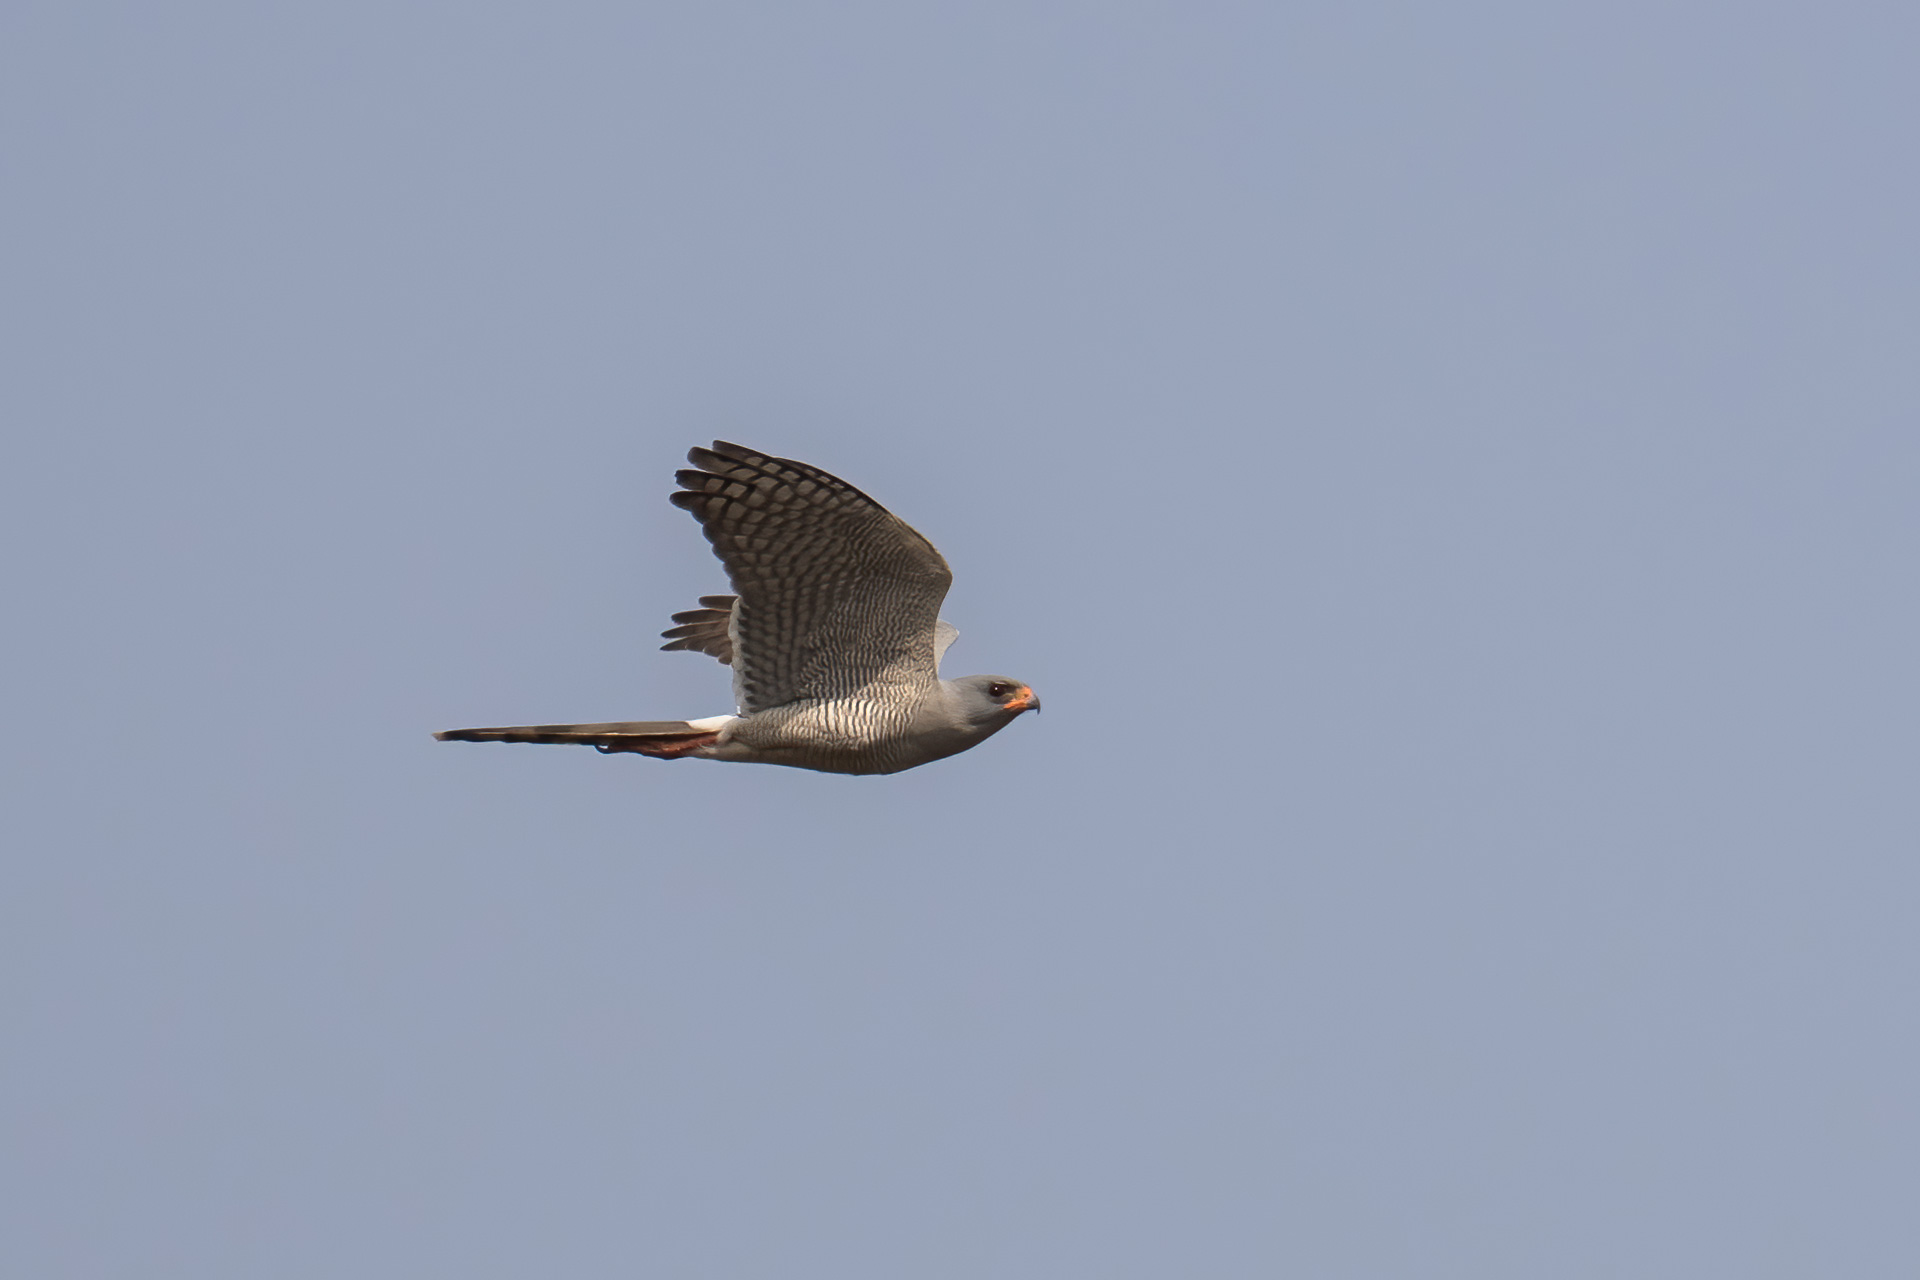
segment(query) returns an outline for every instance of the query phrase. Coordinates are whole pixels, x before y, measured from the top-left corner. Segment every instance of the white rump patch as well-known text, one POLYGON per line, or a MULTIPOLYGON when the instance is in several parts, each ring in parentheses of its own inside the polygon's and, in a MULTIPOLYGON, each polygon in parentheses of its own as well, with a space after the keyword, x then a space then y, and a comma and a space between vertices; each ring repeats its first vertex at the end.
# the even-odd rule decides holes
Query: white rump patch
POLYGON ((686 722, 691 730, 702 732, 717 731, 727 724, 736 720, 740 717, 733 715, 722 715, 700 719, 690 720, 686 722))

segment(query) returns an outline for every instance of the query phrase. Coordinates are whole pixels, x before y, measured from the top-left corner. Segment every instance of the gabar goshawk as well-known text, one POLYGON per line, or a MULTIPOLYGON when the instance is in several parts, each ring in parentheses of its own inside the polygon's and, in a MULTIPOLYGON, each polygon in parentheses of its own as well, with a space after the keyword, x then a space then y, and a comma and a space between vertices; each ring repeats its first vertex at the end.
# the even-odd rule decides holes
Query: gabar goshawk
POLYGON ((990 674, 943 681, 938 663, 958 632, 937 615, 952 578, 946 562, 928 540, 859 490, 818 468, 715 440, 712 449, 693 448, 670 501, 698 519, 737 594, 701 597, 699 609, 675 614, 662 649, 703 652, 731 667, 737 714, 698 719, 463 729, 437 733, 438 740, 582 744, 610 753, 768 763, 846 774, 890 774, 952 755, 976 745, 1041 703, 1028 684, 990 674))

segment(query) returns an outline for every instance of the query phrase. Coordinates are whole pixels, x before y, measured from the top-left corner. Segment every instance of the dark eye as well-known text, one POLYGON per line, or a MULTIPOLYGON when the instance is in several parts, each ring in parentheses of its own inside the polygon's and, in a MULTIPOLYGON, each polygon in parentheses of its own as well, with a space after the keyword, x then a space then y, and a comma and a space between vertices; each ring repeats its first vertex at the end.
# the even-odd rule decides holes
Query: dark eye
POLYGON ((990 697, 996 699, 1003 698, 1011 691, 1012 686, 1006 683, 994 682, 989 685, 987 691, 990 697))

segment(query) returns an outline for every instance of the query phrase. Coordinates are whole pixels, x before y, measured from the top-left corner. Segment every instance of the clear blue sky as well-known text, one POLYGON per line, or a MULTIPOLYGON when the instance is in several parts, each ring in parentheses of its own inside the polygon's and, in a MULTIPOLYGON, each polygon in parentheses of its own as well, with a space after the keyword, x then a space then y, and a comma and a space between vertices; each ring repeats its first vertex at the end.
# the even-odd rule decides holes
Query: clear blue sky
POLYGON ((0 21, 6 188, 4 510, 11 572, 0 969, 6 1008, 0 1271, 15 1277, 837 1279, 1778 1280, 1920 1275, 1916 508, 1920 477, 1920 180, 1912 163, 1920 10, 1893 4, 574 3, 14 4, 0 21), (452 725, 713 715, 731 709, 716 663, 655 650, 657 630, 724 579, 692 522, 664 500, 684 450, 717 435, 823 466, 874 494, 931 537, 955 567, 951 667, 1029 680, 1047 706, 968 755, 888 779, 432 741, 452 725))

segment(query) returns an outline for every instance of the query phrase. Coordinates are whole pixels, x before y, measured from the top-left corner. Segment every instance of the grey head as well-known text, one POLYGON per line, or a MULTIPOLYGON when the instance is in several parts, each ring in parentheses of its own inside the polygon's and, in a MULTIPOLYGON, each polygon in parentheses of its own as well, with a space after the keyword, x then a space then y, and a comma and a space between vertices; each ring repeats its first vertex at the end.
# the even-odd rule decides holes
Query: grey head
POLYGON ((1040 711, 1040 701, 1030 686, 1013 678, 997 675, 973 675, 946 682, 949 690, 949 704, 974 730, 991 732, 1005 726, 1023 711, 1040 711))

